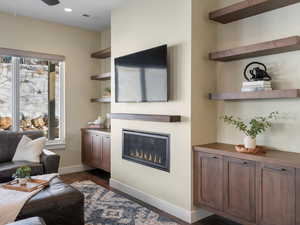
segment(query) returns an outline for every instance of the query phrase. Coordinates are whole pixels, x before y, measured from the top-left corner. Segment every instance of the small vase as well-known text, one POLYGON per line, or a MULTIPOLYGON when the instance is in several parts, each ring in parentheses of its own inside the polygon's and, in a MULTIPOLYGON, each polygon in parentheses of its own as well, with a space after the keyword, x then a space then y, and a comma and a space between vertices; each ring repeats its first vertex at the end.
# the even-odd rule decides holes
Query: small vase
POLYGON ((244 139, 244 144, 245 148, 251 149, 255 149, 256 147, 256 139, 253 139, 253 138, 249 136, 245 136, 244 139))

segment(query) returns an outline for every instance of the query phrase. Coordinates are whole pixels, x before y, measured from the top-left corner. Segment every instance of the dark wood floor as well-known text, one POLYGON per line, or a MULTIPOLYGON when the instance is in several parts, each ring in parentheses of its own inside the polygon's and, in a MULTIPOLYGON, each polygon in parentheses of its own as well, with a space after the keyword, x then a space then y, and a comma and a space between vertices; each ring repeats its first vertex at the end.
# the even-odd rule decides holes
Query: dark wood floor
MULTIPOLYGON (((70 184, 74 182, 79 181, 90 180, 110 190, 120 193, 119 191, 115 190, 109 186, 109 180, 110 176, 108 173, 98 170, 92 170, 92 171, 77 173, 65 175, 61 176, 61 179, 65 182, 70 184)), ((216 216, 212 216, 200 221, 193 224, 194 225, 239 225, 241 224, 234 223, 223 218, 216 216)), ((168 214, 139 200, 134 198, 133 197, 123 193, 120 194, 122 194, 128 198, 160 214, 161 215, 168 217, 183 225, 188 225, 188 224, 175 217, 168 214)))

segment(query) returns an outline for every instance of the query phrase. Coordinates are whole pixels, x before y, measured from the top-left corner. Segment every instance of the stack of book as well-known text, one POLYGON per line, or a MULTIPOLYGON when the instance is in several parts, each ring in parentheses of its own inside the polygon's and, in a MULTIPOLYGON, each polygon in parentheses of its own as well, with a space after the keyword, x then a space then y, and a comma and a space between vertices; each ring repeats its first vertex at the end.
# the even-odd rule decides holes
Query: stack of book
POLYGON ((244 92, 262 91, 267 91, 272 90, 271 83, 271 81, 252 81, 248 82, 243 82, 243 85, 241 91, 244 92))

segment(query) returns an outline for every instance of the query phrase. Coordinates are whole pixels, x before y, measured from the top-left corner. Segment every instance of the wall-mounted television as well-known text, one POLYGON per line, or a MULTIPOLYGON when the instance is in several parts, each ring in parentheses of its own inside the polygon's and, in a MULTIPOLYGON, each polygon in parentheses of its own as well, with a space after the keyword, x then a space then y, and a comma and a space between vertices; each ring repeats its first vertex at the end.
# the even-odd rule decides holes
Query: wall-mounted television
POLYGON ((167 45, 161 46, 139 52, 121 57, 115 59, 115 101, 120 103, 123 102, 163 102, 168 101, 168 77, 167 54, 167 45))

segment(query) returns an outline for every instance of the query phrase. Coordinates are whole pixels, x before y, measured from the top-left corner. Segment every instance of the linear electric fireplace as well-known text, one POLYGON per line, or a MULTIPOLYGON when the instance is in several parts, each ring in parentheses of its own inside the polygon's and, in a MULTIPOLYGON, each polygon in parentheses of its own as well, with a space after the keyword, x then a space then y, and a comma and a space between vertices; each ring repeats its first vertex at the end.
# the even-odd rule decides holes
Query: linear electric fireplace
POLYGON ((170 170, 170 154, 169 139, 170 139, 169 135, 136 131, 123 129, 123 147, 122 158, 128 160, 147 166, 155 168, 169 172, 170 170))

